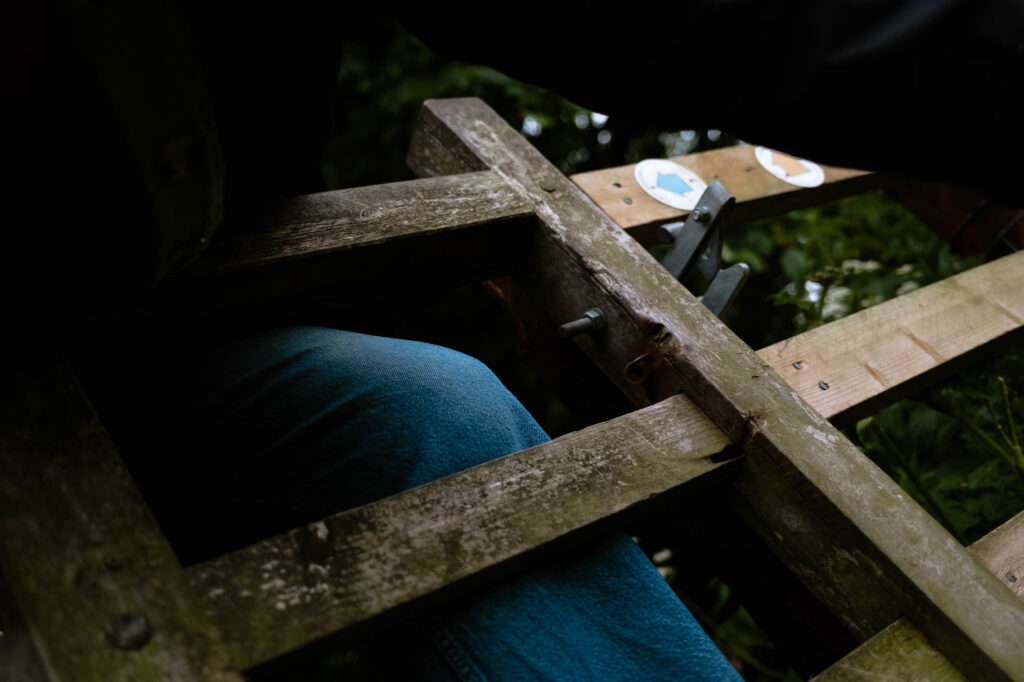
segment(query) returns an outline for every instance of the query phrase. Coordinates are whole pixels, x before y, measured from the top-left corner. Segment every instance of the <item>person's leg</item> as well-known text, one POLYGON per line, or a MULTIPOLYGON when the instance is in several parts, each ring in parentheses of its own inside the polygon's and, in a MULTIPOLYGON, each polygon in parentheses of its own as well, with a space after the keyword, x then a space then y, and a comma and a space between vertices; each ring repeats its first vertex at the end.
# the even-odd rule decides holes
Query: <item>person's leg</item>
MULTIPOLYGON (((172 397, 185 475, 175 480, 161 473, 161 489, 180 491, 161 497, 160 510, 172 538, 186 553, 209 554, 413 487, 547 440, 546 434, 485 366, 463 354, 436 346, 320 328, 296 327, 268 332, 211 352, 180 374, 172 397)), ((388 634, 368 651, 390 675, 407 679, 739 679, 634 542, 620 533, 528 572, 440 615, 388 634)))

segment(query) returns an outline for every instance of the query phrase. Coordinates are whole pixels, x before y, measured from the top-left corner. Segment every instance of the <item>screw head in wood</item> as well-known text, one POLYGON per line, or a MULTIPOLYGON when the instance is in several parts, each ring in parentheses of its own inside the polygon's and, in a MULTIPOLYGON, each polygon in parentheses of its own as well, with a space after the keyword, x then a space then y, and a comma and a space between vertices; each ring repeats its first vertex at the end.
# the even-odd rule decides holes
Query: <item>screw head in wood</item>
POLYGON ((138 614, 124 614, 114 620, 107 634, 107 638, 110 644, 116 648, 127 651, 141 649, 150 641, 154 633, 150 623, 146 617, 138 614))
POLYGON ((821 390, 828 390, 829 388, 829 384, 824 381, 820 381, 818 385, 821 390))

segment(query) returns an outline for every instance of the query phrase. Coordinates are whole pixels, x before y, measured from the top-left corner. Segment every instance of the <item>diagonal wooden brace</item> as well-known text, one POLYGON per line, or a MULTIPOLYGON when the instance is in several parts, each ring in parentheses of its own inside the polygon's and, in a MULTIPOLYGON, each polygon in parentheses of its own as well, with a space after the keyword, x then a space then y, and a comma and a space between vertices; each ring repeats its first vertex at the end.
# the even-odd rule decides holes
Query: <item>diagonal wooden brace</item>
POLYGON ((489 169, 503 177, 533 208, 539 220, 533 248, 525 268, 536 274, 530 282, 555 319, 567 319, 586 307, 599 306, 608 318, 608 332, 599 339, 579 338, 578 343, 638 405, 657 400, 684 391, 731 440, 742 445, 748 456, 730 501, 811 590, 861 638, 869 637, 904 611, 960 669, 979 679, 1024 679, 1024 648, 1019 646, 1024 626, 1024 608, 997 580, 892 481, 688 293, 635 242, 527 142, 478 99, 428 101, 422 110, 408 162, 421 176, 489 169), (661 361, 639 391, 623 382, 622 368, 640 353, 657 354, 661 361))

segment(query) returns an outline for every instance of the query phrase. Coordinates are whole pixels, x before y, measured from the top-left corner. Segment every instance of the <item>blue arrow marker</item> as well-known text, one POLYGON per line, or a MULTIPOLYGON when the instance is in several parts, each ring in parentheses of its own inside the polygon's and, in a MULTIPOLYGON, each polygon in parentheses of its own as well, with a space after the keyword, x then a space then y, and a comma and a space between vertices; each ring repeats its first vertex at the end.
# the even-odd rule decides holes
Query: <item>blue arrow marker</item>
POLYGON ((688 184, 677 174, 664 174, 659 172, 656 184, 656 186, 667 191, 681 195, 688 193, 693 191, 692 187, 688 184))

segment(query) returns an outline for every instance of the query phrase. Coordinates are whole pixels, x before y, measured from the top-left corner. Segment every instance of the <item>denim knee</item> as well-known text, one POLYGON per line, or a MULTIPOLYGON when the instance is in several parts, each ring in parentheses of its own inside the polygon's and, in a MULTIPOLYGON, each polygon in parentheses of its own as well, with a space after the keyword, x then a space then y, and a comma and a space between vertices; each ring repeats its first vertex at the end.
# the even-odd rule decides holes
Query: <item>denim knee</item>
POLYGON ((209 453, 206 464, 253 492, 280 502, 286 498, 324 513, 359 505, 548 440, 546 434, 485 365, 462 353, 425 343, 384 338, 320 327, 293 327, 269 331, 210 353, 180 383, 182 420, 196 436, 196 447, 209 453))

